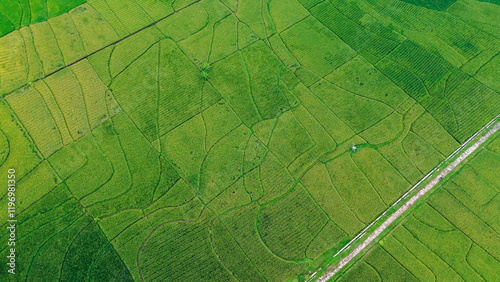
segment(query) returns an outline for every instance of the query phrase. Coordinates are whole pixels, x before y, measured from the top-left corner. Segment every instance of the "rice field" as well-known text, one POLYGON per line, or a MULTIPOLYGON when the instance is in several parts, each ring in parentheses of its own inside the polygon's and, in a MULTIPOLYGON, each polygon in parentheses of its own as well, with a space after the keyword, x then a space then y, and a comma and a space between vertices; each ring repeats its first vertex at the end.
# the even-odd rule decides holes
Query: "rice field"
MULTIPOLYGON (((0 1, 0 180, 6 182, 9 169, 16 170, 16 275, 9 274, 5 258, 9 254, 7 213, 1 213, 0 250, 0 281, 287 281, 303 281, 305 272, 323 262, 324 257, 345 245, 421 178, 500 112, 500 30, 498 1, 356 0, 264 0, 260 2, 225 0, 56 0, 34 1, 0 1)), ((341 276, 348 281, 383 280, 499 280, 498 193, 500 186, 500 140, 495 139, 367 255, 341 276)), ((7 208, 9 197, 6 189, 0 192, 0 209, 7 208)))

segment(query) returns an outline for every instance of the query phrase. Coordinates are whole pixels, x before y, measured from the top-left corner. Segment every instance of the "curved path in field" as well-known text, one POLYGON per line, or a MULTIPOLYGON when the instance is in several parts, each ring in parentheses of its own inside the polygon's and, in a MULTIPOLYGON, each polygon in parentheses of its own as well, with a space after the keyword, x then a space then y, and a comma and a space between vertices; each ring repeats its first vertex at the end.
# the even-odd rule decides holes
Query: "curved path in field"
MULTIPOLYGON (((328 270, 316 281, 326 282, 342 269, 346 265, 359 254, 368 246, 390 225, 407 210, 436 185, 449 173, 477 149, 493 134, 500 129, 500 122, 497 122, 498 116, 470 138, 444 161, 451 159, 461 150, 468 145, 470 141, 494 124, 486 134, 468 148, 461 155, 445 168, 428 184, 396 211, 371 234, 367 237, 365 241, 355 248, 348 256, 341 260, 337 266, 332 270, 328 270)), ((351 241, 348 245, 338 252, 335 256, 350 246, 353 241, 361 237, 365 234, 366 229, 370 227, 380 219, 388 211, 386 211, 373 222, 351 241)), ((439 165, 414 186, 393 204, 391 207, 395 205, 404 198, 423 181, 439 168, 439 165)))

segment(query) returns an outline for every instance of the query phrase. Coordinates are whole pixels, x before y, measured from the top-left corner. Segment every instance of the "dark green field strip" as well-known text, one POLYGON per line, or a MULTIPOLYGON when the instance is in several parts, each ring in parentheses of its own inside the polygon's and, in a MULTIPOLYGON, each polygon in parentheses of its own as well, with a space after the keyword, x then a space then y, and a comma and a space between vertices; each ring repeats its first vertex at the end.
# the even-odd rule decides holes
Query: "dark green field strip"
POLYGON ((37 23, 42 22, 68 12, 70 10, 86 2, 86 0, 71 0, 69 1, 53 0, 35 1, 23 0, 21 1, 4 1, 0 2, 0 37, 22 27, 37 23))
POLYGON ((415 5, 424 7, 430 9, 441 10, 445 10, 455 2, 456 0, 441 1, 427 0, 402 0, 402 1, 415 5))

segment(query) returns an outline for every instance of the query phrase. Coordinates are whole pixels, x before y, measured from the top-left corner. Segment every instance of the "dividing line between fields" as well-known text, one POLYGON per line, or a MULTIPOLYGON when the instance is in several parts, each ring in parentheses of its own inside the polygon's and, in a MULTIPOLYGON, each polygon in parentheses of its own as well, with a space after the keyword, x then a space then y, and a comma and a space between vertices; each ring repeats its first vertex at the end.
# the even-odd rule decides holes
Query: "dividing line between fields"
MULTIPOLYGON (((361 244, 352 251, 348 256, 341 260, 333 271, 326 271, 317 281, 325 282, 331 278, 360 253, 386 229, 391 224, 437 184, 449 173, 478 148, 493 134, 500 129, 500 122, 498 122, 483 136, 475 143, 473 144, 455 160, 439 173, 434 179, 396 211, 361 244)), ((446 162, 457 155, 460 150, 469 145, 469 143, 498 120, 500 114, 491 121, 472 136, 442 162, 426 175, 387 209, 369 225, 364 229, 345 246, 334 255, 335 257, 345 250, 350 247, 353 242, 365 235, 367 230, 376 223, 388 212, 388 210, 396 205, 402 200, 406 198, 412 191, 441 167, 446 162)))

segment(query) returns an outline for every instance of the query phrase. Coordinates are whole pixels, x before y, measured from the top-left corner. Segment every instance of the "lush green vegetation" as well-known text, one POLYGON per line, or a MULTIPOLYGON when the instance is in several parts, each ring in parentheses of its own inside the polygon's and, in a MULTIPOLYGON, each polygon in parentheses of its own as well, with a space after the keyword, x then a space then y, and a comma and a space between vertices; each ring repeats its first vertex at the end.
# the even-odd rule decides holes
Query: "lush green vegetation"
POLYGON ((498 219, 500 208, 499 196, 498 167, 495 163, 500 162, 500 156, 494 151, 500 144, 500 138, 497 138, 471 160, 429 198, 426 202, 422 204, 366 255, 351 267, 340 280, 351 281, 351 277, 363 277, 372 276, 376 279, 397 281, 420 280, 436 280, 494 281, 500 279, 500 237, 498 233, 500 227, 498 219), (494 171, 483 168, 495 168, 494 171))
MULTIPOLYGON (((278 281, 293 278, 317 264, 324 254, 339 249, 477 130, 500 113, 500 40, 499 5, 473 0, 442 1, 264 0, 258 5, 250 1, 220 0, 166 0, 0 1, 0 181, 11 167, 16 170, 17 186, 18 253, 16 280, 169 281, 237 280, 278 281)), ((481 153, 426 204, 345 276, 354 280, 427 280, 435 277, 441 280, 498 280, 498 234, 499 140, 481 153)), ((1 212, 0 241, 7 241, 6 214, 1 212)), ((8 199, 6 191, 1 191, 0 208, 7 208, 8 199)), ((12 279, 1 263, 0 281, 12 279)), ((0 255, 5 258, 10 250, 2 242, 0 255)))
POLYGON ((48 19, 53 18, 66 13, 72 9, 88 1, 85 0, 43 0, 39 1, 25 0, 19 1, 0 1, 0 37, 22 27, 45 21, 48 19))

